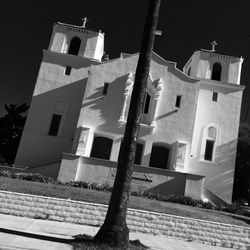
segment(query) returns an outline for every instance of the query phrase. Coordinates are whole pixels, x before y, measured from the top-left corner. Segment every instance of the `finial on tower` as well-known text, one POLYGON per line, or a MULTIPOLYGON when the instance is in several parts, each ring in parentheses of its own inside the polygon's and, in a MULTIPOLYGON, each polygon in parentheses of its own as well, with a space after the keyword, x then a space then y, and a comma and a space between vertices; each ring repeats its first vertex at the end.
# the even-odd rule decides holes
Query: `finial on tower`
POLYGON ((212 41, 214 42, 211 42, 212 48, 211 52, 215 52, 215 46, 218 45, 216 41, 212 41))
POLYGON ((80 19, 83 21, 82 28, 86 28, 86 24, 89 20, 88 21, 87 17, 82 18, 84 19, 80 19))

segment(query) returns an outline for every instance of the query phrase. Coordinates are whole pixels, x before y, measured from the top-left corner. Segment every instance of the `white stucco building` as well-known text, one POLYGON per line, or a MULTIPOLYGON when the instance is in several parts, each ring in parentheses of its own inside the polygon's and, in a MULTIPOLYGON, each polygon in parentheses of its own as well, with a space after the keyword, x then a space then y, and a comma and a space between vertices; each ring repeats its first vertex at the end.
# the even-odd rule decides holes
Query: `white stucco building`
MULTIPOLYGON (((43 50, 43 56, 29 112, 16 158, 15 164, 28 166, 35 171, 57 177, 62 181, 79 180, 104 183, 113 181, 119 151, 123 138, 138 57, 138 54, 123 54, 117 59, 102 62, 104 51, 104 33, 89 30, 83 27, 60 23, 55 23, 48 50, 43 50)), ((231 203, 237 141, 243 87, 240 83, 241 66, 244 59, 216 53, 214 50, 198 50, 192 55, 182 71, 176 68, 176 63, 167 61, 153 52, 138 142, 135 162, 134 187, 138 190, 147 190, 186 195, 196 198, 206 196, 210 199, 217 199, 231 203)))

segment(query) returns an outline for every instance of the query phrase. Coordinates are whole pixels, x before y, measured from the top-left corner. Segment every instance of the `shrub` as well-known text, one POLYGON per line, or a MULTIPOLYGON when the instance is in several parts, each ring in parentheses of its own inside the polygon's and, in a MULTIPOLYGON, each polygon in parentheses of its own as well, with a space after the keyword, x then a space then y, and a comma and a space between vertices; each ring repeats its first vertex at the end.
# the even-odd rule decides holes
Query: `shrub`
POLYGON ((57 182, 54 178, 41 175, 38 173, 18 173, 17 175, 16 173, 17 179, 18 179, 30 181, 40 182, 42 183, 46 183, 57 184, 57 182))
POLYGON ((72 181, 68 183, 65 185, 69 185, 73 187, 85 188, 89 189, 105 191, 112 191, 112 187, 107 183, 103 184, 94 183, 90 183, 81 181, 72 181))
POLYGON ((0 171, 0 176, 4 177, 13 178, 14 178, 15 173, 14 175, 14 173, 7 170, 4 170, 0 171))
POLYGON ((0 171, 0 176, 12 178, 17 179, 31 181, 46 183, 48 183, 57 184, 57 182, 54 178, 50 177, 48 177, 41 175, 37 173, 16 173, 4 170, 2 171, 0 171))
POLYGON ((160 194, 161 193, 144 192, 137 192, 133 191, 132 193, 131 191, 131 195, 136 196, 145 197, 143 198, 154 199, 160 201, 166 202, 170 202, 182 204, 197 207, 211 209, 215 208, 214 207, 211 203, 204 202, 200 200, 193 199, 189 197, 184 196, 172 195, 168 195, 168 196, 160 194))

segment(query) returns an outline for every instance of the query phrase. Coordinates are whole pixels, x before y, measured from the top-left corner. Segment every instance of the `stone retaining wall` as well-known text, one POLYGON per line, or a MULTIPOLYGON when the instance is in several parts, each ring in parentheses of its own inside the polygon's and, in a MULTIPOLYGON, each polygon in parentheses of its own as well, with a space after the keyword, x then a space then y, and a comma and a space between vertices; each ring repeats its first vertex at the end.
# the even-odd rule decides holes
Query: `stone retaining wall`
MULTIPOLYGON (((243 227, 220 223, 212 222, 165 214, 132 209, 128 210, 127 224, 132 232, 137 232, 164 235, 172 237, 198 241, 207 244, 227 247, 237 249, 250 249, 250 227, 243 227)), ((45 219, 96 226, 100 226, 104 219, 107 209, 106 205, 75 201, 39 196, 2 191, 0 191, 0 213, 36 218, 41 219, 45 219)))

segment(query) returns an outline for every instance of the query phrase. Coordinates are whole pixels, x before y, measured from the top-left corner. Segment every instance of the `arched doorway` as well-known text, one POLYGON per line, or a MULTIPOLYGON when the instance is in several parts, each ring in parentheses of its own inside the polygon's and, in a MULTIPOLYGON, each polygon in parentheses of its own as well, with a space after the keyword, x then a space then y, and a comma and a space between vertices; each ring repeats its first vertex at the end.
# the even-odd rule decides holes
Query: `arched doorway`
POLYGON ((171 151, 166 147, 159 145, 153 145, 152 148, 149 165, 151 167, 159 168, 163 169, 167 169, 169 155, 169 151, 171 151))
POLYGON ((212 70, 212 74, 211 79, 213 80, 220 81, 221 79, 221 77, 222 67, 220 63, 214 63, 213 66, 212 70))
POLYGON ((73 37, 71 40, 68 52, 68 54, 77 55, 78 55, 80 48, 81 43, 81 39, 78 37, 73 37))
POLYGON ((105 137, 102 137, 98 136, 100 137, 95 137, 92 146, 92 148, 90 156, 91 157, 103 159, 109 160, 110 159, 111 149, 112 151, 113 140, 105 137))

